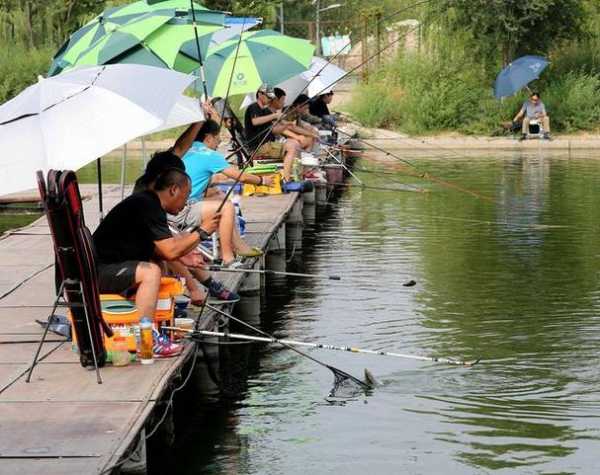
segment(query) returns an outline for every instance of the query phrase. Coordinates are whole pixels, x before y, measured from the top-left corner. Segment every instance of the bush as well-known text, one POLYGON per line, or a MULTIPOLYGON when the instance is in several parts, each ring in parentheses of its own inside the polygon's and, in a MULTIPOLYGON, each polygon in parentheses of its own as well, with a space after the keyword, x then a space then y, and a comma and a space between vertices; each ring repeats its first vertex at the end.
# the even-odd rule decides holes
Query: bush
POLYGON ((54 52, 54 48, 46 47, 39 49, 29 49, 21 46, 13 45, 0 44, 0 103, 3 103, 20 93, 23 89, 37 81, 38 75, 45 75, 48 70, 54 52))
MULTIPOLYGON (((401 56, 372 75, 367 83, 359 85, 347 110, 366 126, 396 128, 410 134, 424 134, 445 131, 489 135, 501 131, 501 124, 511 120, 527 98, 526 90, 500 101, 493 97, 492 85, 500 66, 490 65, 490 73, 472 56, 467 55, 468 48, 455 46, 441 51, 422 54, 401 56)), ((538 83, 532 86, 539 89, 552 121, 553 130, 568 132, 595 129, 600 123, 600 56, 591 44, 586 47, 562 47, 551 56, 551 65, 538 83)))

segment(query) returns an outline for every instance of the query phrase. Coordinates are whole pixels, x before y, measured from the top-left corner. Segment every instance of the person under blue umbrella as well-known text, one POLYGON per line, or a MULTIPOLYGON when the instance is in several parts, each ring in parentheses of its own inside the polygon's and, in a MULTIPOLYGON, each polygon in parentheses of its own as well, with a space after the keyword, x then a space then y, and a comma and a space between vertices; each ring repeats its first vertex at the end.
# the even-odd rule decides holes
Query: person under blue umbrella
POLYGON ((528 100, 524 102, 520 110, 514 118, 512 123, 518 123, 522 118, 522 134, 519 140, 524 140, 529 136, 531 121, 537 121, 537 123, 541 125, 544 139, 550 140, 550 119, 548 115, 544 104, 541 100, 539 92, 532 92, 528 100))

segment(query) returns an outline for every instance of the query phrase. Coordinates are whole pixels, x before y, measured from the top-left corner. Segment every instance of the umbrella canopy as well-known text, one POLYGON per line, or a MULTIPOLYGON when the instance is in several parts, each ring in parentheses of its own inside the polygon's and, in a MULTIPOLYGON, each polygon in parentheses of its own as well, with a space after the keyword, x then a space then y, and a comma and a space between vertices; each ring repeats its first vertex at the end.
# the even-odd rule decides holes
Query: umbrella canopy
POLYGON ((213 34, 210 45, 212 47, 216 46, 248 30, 249 30, 262 23, 262 19, 253 17, 227 17, 225 20, 225 28, 213 34))
POLYGON ((232 77, 230 95, 245 94, 256 91, 262 83, 277 84, 301 73, 309 68, 314 50, 314 46, 308 41, 283 35, 271 30, 262 30, 255 32, 250 32, 243 35, 236 60, 239 37, 228 40, 210 51, 205 63, 207 80, 210 95, 223 97, 227 95, 230 79, 232 77), (231 74, 235 63, 235 68, 233 76, 231 74))
POLYGON ((0 180, 3 184, 1 193, 6 194, 36 187, 35 172, 41 169, 45 171, 51 168, 76 170, 99 157, 135 138, 160 128, 171 115, 183 92, 195 78, 169 70, 137 65, 112 65, 99 67, 77 69, 48 79, 43 79, 0 107, 0 140, 3 150, 0 160, 0 180))
POLYGON ((512 62, 500 72, 495 81, 494 92, 496 98, 508 97, 514 94, 533 80, 538 79, 542 71, 546 68, 549 63, 545 58, 538 56, 532 56, 531 55, 521 57, 512 62))
MULTIPOLYGON (((132 4, 108 9, 72 35, 55 56, 48 74, 53 75, 76 66, 108 64, 125 62, 157 66, 174 69, 177 62, 188 65, 183 72, 189 72, 192 66, 198 68, 198 56, 189 0, 165 0, 161 1, 143 0, 132 4), (185 62, 179 58, 186 52, 192 55, 185 62)), ((194 4, 194 13, 196 17, 201 53, 205 56, 212 34, 224 27, 225 15, 221 12, 210 11, 198 4, 194 4)))
MULTIPOLYGON (((278 84, 276 86, 286 91, 286 98, 285 105, 289 107, 298 95, 304 92, 311 98, 317 95, 330 92, 336 83, 347 74, 344 70, 330 63, 324 59, 316 56, 312 58, 310 69, 300 74, 278 84)), ((242 103, 241 108, 245 108, 255 101, 255 94, 247 94, 242 103)))

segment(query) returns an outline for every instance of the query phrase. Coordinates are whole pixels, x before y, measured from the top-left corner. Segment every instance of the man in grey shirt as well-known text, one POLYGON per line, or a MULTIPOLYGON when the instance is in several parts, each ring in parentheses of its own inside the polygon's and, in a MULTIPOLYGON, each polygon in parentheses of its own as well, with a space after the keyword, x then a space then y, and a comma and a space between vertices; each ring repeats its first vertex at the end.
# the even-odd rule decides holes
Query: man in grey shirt
POLYGON ((533 92, 528 101, 525 102, 519 112, 512 121, 517 122, 523 117, 522 128, 522 135, 520 140, 526 139, 529 132, 529 127, 532 120, 536 120, 541 123, 543 131, 543 137, 546 139, 550 139, 550 121, 543 103, 538 92, 533 92))

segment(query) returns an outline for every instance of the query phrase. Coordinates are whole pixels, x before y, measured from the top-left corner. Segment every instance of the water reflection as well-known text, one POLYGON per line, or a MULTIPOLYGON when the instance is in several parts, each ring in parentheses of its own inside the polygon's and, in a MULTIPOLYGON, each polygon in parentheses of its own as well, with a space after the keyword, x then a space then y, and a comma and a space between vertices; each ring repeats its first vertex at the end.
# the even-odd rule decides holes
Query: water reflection
MULTIPOLYGON (((316 357, 355 376, 368 367, 382 383, 371 396, 357 398, 341 407, 323 400, 332 384, 330 372, 288 351, 269 346, 252 345, 246 357, 248 380, 233 404, 218 409, 204 428, 202 444, 211 455, 188 459, 185 473, 330 473, 341 468, 347 473, 595 473, 600 431, 600 372, 597 363, 600 352, 600 295, 597 284, 598 230, 600 162, 538 153, 531 156, 474 157, 448 160, 415 159, 422 169, 493 197, 494 204, 433 185, 430 193, 395 193, 350 189, 336 205, 307 224, 302 247, 287 265, 290 270, 343 275, 342 282, 283 279, 273 282, 260 321, 263 329, 280 337, 419 354, 468 358, 483 357, 483 363, 470 369, 336 352, 313 352, 316 357), (418 285, 407 289, 401 285, 413 277, 418 285)), ((386 176, 363 172, 361 178, 372 185, 387 184, 386 176)), ((421 182, 398 174, 394 180, 421 187, 421 182)))

